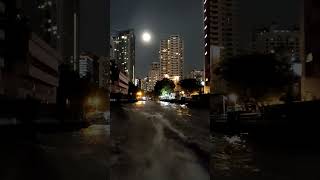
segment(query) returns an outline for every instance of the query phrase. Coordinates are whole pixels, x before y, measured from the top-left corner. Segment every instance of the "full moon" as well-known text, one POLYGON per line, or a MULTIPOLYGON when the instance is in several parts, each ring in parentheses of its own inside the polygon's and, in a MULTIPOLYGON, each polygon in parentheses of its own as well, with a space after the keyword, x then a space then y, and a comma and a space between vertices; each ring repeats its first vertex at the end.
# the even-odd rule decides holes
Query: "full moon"
POLYGON ((150 33, 146 32, 145 31, 142 35, 142 40, 147 43, 151 41, 151 37, 150 33))

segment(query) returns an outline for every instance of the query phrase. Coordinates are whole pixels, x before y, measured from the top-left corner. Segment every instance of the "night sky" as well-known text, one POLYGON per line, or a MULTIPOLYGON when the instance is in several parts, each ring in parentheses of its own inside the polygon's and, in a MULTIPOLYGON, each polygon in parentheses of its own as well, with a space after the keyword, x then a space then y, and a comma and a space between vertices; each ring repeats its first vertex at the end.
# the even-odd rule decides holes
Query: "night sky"
POLYGON ((106 56, 109 49, 107 48, 109 47, 106 43, 107 38, 110 36, 106 30, 110 25, 108 19, 110 15, 109 11, 108 2, 105 0, 96 0, 92 1, 84 0, 80 0, 80 30, 79 34, 80 38, 80 52, 84 52, 88 51, 94 53, 99 56, 106 56))
MULTIPOLYGON (((111 32, 133 28, 136 34, 136 75, 141 78, 146 76, 149 68, 149 64, 154 61, 159 61, 158 55, 160 40, 167 37, 172 34, 178 34, 183 37, 185 45, 185 74, 194 68, 202 69, 204 60, 203 43, 203 19, 202 14, 203 8, 202 6, 203 0, 115 0, 111 0, 111 32), (151 32, 153 37, 152 42, 147 45, 141 42, 141 33, 146 30, 151 32)), ((290 25, 297 24, 299 15, 299 0, 240 0, 239 6, 240 10, 241 40, 243 46, 247 45, 250 37, 250 32, 254 25, 258 25, 269 24, 274 21, 286 25, 290 25)))

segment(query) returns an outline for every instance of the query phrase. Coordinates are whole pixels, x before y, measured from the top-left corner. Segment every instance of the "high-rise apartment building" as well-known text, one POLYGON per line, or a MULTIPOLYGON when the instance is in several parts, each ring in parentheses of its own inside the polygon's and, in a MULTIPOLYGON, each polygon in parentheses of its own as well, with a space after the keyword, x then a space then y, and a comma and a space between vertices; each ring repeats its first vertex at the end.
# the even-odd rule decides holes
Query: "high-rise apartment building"
POLYGON ((135 78, 135 39, 134 30, 128 30, 126 31, 121 31, 116 34, 113 38, 114 56, 116 61, 119 65, 120 71, 128 75, 129 78, 131 82, 134 82, 135 78))
POLYGON ((168 65, 169 59, 169 52, 168 54, 169 49, 169 45, 168 40, 161 40, 160 45, 160 49, 159 53, 160 57, 160 72, 161 78, 163 78, 169 74, 169 69, 168 65))
POLYGON ((199 70, 195 69, 193 70, 192 70, 187 78, 195 79, 201 82, 204 81, 204 72, 203 70, 199 70))
POLYGON ((252 48, 251 48, 254 53, 265 54, 274 54, 281 57, 287 59, 291 63, 294 70, 298 75, 301 75, 301 59, 303 58, 300 52, 301 46, 300 35, 300 31, 298 27, 282 27, 276 24, 274 24, 269 27, 257 28, 253 35, 252 48))
POLYGON ((264 54, 277 54, 290 57, 292 62, 296 62, 300 61, 300 32, 298 28, 296 27, 289 28, 287 27, 281 27, 278 25, 274 24, 269 27, 270 28, 265 27, 256 29, 255 33, 254 33, 252 45, 252 50, 257 53, 264 54))
POLYGON ((148 87, 149 85, 148 89, 153 91, 156 84, 156 82, 160 80, 160 63, 158 62, 153 62, 151 65, 149 72, 149 82, 148 87))
POLYGON ((142 91, 147 92, 148 92, 148 87, 149 79, 150 78, 146 77, 142 79, 141 78, 141 83, 140 87, 142 91))
POLYGON ((238 25, 237 4, 237 0, 204 0, 204 24, 205 54, 205 74, 206 86, 212 86, 212 80, 214 64, 215 64, 217 60, 222 60, 234 56, 238 53, 238 25), (215 50, 220 47, 220 50, 215 50), (221 53, 218 55, 214 53, 221 53))
POLYGON ((172 35, 166 40, 162 40, 160 43, 160 53, 159 51, 160 57, 160 70, 161 78, 168 77, 172 78, 177 77, 178 77, 182 78, 184 74, 184 45, 182 37, 178 35, 172 35))

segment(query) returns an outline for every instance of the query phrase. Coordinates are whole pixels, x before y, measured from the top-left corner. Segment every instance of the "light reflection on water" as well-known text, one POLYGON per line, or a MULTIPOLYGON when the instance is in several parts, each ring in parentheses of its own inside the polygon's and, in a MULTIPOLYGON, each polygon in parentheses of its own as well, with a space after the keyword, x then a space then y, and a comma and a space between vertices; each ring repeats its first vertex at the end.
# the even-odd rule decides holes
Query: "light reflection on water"
POLYGON ((246 136, 240 135, 229 136, 220 134, 213 137, 212 141, 215 148, 215 152, 213 156, 215 162, 214 167, 216 175, 225 176, 231 176, 235 174, 255 174, 261 172, 255 165, 251 147, 249 147, 245 137, 246 136))
POLYGON ((78 136, 84 143, 89 144, 103 144, 110 134, 110 125, 92 125, 87 128, 81 129, 80 132, 76 132, 72 135, 74 136, 78 136))
MULTIPOLYGON (((185 117, 189 110, 186 106, 164 102, 157 102, 149 101, 145 102, 137 102, 133 107, 130 105, 123 107, 131 118, 132 117, 133 122, 137 122, 136 127, 141 126, 141 128, 152 127, 151 129, 155 134, 146 135, 145 132, 140 132, 145 136, 153 137, 149 140, 142 138, 143 144, 147 144, 148 148, 144 150, 143 154, 130 153, 131 159, 147 160, 148 164, 152 164, 152 166, 144 167, 140 167, 140 162, 136 165, 144 171, 139 179, 159 179, 163 180, 168 179, 180 179, 189 180, 198 179, 209 180, 209 174, 201 165, 193 152, 183 146, 180 146, 180 141, 185 142, 189 136, 186 136, 184 129, 180 126, 176 126, 175 120, 180 120, 190 119, 185 117), (169 131, 176 136, 169 139, 166 132, 169 131), (151 126, 145 126, 149 124, 151 126)), ((133 128, 136 132, 138 135, 140 129, 133 128)), ((134 152, 134 145, 130 152, 134 152)), ((135 177, 130 179, 136 179, 135 177)))
POLYGON ((187 116, 191 117, 192 116, 189 109, 187 108, 179 108, 177 109, 176 110, 177 114, 180 116, 187 116))
POLYGON ((181 105, 173 103, 159 101, 159 103, 162 107, 166 109, 170 109, 176 111, 177 115, 180 116, 193 116, 190 113, 190 109, 184 104, 181 105))
POLYGON ((139 101, 135 103, 135 105, 140 106, 142 106, 146 104, 146 101, 139 101))
POLYGON ((160 105, 163 107, 169 107, 170 105, 170 103, 168 102, 159 101, 160 105))

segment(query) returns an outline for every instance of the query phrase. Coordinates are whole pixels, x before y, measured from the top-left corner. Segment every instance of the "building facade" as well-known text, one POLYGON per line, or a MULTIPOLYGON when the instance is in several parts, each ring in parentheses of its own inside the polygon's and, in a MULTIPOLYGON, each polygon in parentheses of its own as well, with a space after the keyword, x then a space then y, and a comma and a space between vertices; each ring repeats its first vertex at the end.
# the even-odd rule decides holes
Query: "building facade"
POLYGON ((86 78, 92 76, 94 72, 94 61, 93 57, 92 57, 89 55, 85 54, 81 54, 79 60, 79 72, 80 78, 86 78))
POLYGON ((32 31, 36 34, 58 52, 60 53, 63 59, 63 63, 71 63, 74 67, 72 68, 76 71, 79 71, 79 53, 80 21, 80 0, 43 0, 39 1, 31 0, 17 0, 17 6, 22 9, 26 14, 30 20, 30 24, 32 31))
POLYGON ((135 78, 135 39, 134 30, 128 30, 126 31, 121 31, 116 34, 112 39, 113 39, 114 54, 115 59, 119 65, 120 71, 129 76, 130 82, 134 82, 135 78))
POLYGON ((160 45, 160 49, 159 53, 160 57, 160 73, 162 78, 169 74, 169 63, 168 65, 169 59, 169 52, 168 54, 169 48, 169 41, 167 40, 161 40, 160 45))
POLYGON ((116 61, 117 60, 111 60, 110 65, 110 72, 111 78, 110 76, 111 82, 111 93, 120 93, 126 95, 128 94, 129 86, 130 79, 129 79, 128 75, 124 73, 120 70, 120 66, 119 65, 116 61))
POLYGON ((149 91, 153 91, 155 86, 157 82, 157 81, 161 80, 160 71, 160 63, 158 62, 153 62, 150 67, 149 74, 149 80, 148 87, 149 85, 148 89, 149 91))
POLYGON ((255 53, 266 54, 275 54, 284 56, 288 56, 291 60, 291 62, 300 62, 301 57, 300 56, 300 33, 299 28, 295 27, 290 28, 288 27, 281 27, 278 25, 274 24, 267 28, 267 27, 256 29, 255 33, 254 33, 252 45, 252 49, 255 53))
POLYGON ((203 70, 199 70, 196 69, 192 70, 187 78, 194 79, 195 79, 201 82, 204 81, 204 72, 203 70))
POLYGON ((4 95, 13 98, 25 98, 29 96, 37 99, 44 103, 56 103, 57 88, 59 84, 59 73, 58 69, 59 65, 62 61, 62 58, 59 53, 58 53, 39 37, 34 33, 32 33, 28 41, 28 51, 25 56, 25 59, 20 59, 10 67, 13 69, 6 71, 4 78, 4 95))
POLYGON ((182 37, 178 35, 172 35, 166 40, 162 40, 160 43, 160 52, 159 50, 160 58, 160 72, 161 78, 168 77, 178 77, 182 78, 184 75, 184 45, 182 37))
POLYGON ((58 49, 58 42, 60 38, 59 36, 58 29, 58 12, 57 5, 58 1, 56 0, 44 0, 40 1, 28 0, 16 0, 17 4, 17 7, 23 10, 24 14, 28 17, 30 25, 30 27, 34 33, 54 49, 58 49))
POLYGON ((33 32, 29 41, 29 53, 26 66, 27 70, 26 79, 22 80, 24 85, 24 86, 19 89, 23 89, 24 96, 26 96, 25 92, 30 95, 30 94, 37 99, 38 99, 45 103, 56 103, 57 89, 59 85, 59 64, 61 64, 63 60, 61 56, 57 51, 47 44, 39 37, 33 32))
POLYGON ((302 8, 303 8, 302 12, 303 17, 301 23, 301 41, 302 47, 301 45, 302 63, 302 73, 301 92, 303 100, 309 100, 320 99, 320 48, 319 44, 320 40, 320 2, 313 0, 304 0, 302 8))
POLYGON ((94 2, 86 0, 79 0, 79 52, 90 52, 94 54, 99 57, 99 86, 107 91, 110 89, 110 48, 109 50, 110 42, 110 0, 95 0, 94 2))
POLYGON ((237 9, 238 7, 237 0, 204 0, 204 35, 205 43, 204 47, 205 51, 205 81, 207 87, 211 86, 212 91, 215 89, 212 84, 212 79, 214 75, 212 74, 212 70, 217 62, 213 62, 218 55, 220 60, 222 60, 237 55, 239 46, 238 33, 238 18, 237 9), (217 52, 215 48, 220 48, 219 55, 213 54, 217 52))
POLYGON ((32 23, 30 27, 26 20, 26 16, 19 11, 17 11, 17 7, 21 9, 21 2, 17 1, 0 1, 0 10, 5 11, 2 15, 0 33, 2 39, 1 48, 1 55, 3 71, 1 71, 0 90, 1 95, 11 98, 25 98, 29 96, 33 97, 45 103, 55 103, 57 90, 59 79, 59 75, 58 68, 60 63, 62 63, 62 58, 59 52, 55 48, 54 44, 55 40, 47 34, 42 34, 43 36, 39 36, 40 32, 36 33, 32 32, 32 23))
POLYGON ((126 95, 128 94, 129 86, 129 79, 126 75, 121 72, 119 72, 119 76, 117 81, 114 81, 111 85, 111 92, 114 93, 120 93, 126 95))
POLYGON ((144 77, 146 78, 141 79, 141 90, 143 90, 145 92, 150 92, 149 87, 150 87, 149 84, 149 77, 144 77))

